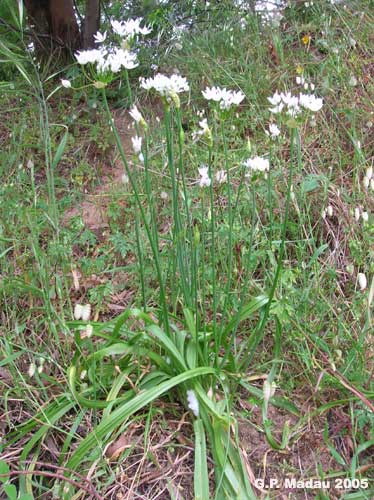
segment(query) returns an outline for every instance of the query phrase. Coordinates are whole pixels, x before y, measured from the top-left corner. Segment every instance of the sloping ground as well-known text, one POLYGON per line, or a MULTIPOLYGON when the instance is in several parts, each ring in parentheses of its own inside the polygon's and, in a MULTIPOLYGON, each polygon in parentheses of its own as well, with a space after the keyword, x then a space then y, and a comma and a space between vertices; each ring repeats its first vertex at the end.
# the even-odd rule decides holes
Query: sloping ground
MULTIPOLYGON (((111 199, 111 195, 118 187, 121 183, 124 172, 124 168, 120 159, 113 148, 111 155, 104 164, 102 170, 102 176, 97 187, 91 193, 85 193, 83 201, 77 206, 71 208, 65 212, 63 220, 65 224, 74 217, 80 216, 86 228, 95 231, 105 229, 108 225, 108 205, 111 199)), ((130 166, 132 151, 131 138, 132 122, 126 110, 114 110, 113 113, 114 120, 121 137, 124 150, 128 157, 130 166)))

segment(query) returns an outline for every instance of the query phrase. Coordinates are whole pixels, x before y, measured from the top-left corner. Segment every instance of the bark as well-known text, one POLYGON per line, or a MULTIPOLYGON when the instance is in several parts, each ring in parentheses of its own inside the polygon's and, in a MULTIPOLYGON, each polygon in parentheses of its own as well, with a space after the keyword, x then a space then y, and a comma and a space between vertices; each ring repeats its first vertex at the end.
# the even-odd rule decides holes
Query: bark
POLYGON ((29 24, 33 31, 37 52, 46 54, 51 52, 56 49, 66 53, 72 52, 80 48, 81 42, 81 36, 74 10, 73 0, 25 0, 25 5, 28 16, 29 24))
POLYGON ((83 48, 86 49, 93 48, 95 45, 94 40, 94 36, 99 29, 100 25, 100 0, 86 0, 86 7, 84 23, 83 32, 83 48))
POLYGON ((51 29, 53 37, 60 42, 66 47, 72 51, 76 50, 80 45, 80 32, 74 10, 73 0, 49 0, 49 5, 51 20, 51 29))

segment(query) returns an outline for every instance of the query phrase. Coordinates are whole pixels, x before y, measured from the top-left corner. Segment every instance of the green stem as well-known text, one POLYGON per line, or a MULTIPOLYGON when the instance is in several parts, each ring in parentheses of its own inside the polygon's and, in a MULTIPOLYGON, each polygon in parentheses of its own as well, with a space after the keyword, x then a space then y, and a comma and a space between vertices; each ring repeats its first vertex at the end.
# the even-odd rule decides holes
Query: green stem
POLYGON ((105 91, 104 88, 102 92, 104 105, 110 124, 112 128, 116 144, 133 190, 136 202, 140 212, 142 222, 143 222, 151 247, 160 288, 160 298, 164 319, 165 328, 168 335, 170 335, 170 327, 168 319, 169 318, 165 291, 159 259, 159 251, 153 238, 141 200, 133 174, 129 167, 123 147, 119 134, 110 111, 105 91))
POLYGON ((297 163, 299 168, 301 165, 301 158, 300 141, 298 129, 292 129, 290 151, 290 164, 287 187, 287 193, 285 207, 285 213, 282 228, 281 243, 278 257, 277 266, 272 286, 269 295, 269 300, 266 307, 258 328, 251 336, 248 345, 248 349, 240 368, 241 371, 247 369, 253 358, 255 351, 265 334, 265 327, 270 314, 270 310, 282 269, 283 259, 285 251, 285 243, 291 195, 291 190, 294 166, 295 142, 297 149, 297 163))

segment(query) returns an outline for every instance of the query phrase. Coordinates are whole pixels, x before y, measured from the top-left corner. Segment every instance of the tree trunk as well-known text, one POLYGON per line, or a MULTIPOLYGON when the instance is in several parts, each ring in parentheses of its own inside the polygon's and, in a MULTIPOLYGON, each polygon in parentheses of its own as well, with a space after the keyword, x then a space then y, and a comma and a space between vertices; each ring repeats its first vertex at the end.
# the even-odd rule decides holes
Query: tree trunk
POLYGON ((63 43, 65 47, 72 51, 77 50, 80 46, 80 32, 74 9, 73 0, 49 0, 49 5, 51 20, 51 31, 54 39, 63 43))
POLYGON ((79 28, 74 9, 73 0, 25 0, 25 5, 28 16, 30 26, 34 33, 34 37, 37 53, 46 55, 57 49, 67 54, 72 52, 80 48, 81 42, 81 37, 79 28))
POLYGON ((100 0, 86 0, 86 7, 84 23, 83 32, 83 48, 87 49, 95 47, 94 36, 99 29, 100 25, 100 0))

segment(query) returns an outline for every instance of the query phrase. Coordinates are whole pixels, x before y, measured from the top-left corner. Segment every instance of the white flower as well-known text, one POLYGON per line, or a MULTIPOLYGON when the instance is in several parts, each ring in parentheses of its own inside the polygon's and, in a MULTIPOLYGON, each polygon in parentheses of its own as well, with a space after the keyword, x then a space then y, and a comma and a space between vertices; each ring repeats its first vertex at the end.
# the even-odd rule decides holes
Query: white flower
POLYGON ((215 175, 216 181, 220 184, 226 183, 227 181, 227 172, 224 170, 218 170, 215 175))
POLYGON ((95 43, 102 43, 106 40, 107 36, 107 32, 105 32, 102 34, 99 30, 94 36, 95 43))
POLYGON ((373 176, 373 167, 368 167, 368 168, 365 175, 368 179, 371 179, 373 176))
POLYGON ((269 108, 270 112, 275 113, 273 114, 279 113, 283 110, 284 106, 284 103, 282 102, 282 98, 280 94, 276 91, 273 95, 272 97, 268 97, 268 101, 272 104, 273 108, 269 108))
POLYGON ((67 89, 71 88, 71 82, 69 80, 65 79, 61 79, 61 83, 62 87, 67 88, 67 89))
POLYGON ((229 109, 232 105, 237 106, 245 99, 245 95, 240 91, 233 91, 229 90, 224 95, 220 103, 220 107, 224 110, 229 109))
POLYGON ((105 53, 101 50, 97 49, 92 49, 90 50, 83 50, 76 53, 75 56, 79 64, 84 65, 90 63, 94 63, 101 62, 103 59, 105 53))
POLYGON ((205 117, 204 119, 199 122, 200 130, 195 131, 192 135, 194 140, 200 136, 204 136, 210 141, 212 140, 212 136, 211 131, 208 125, 207 120, 205 117))
POLYGON ((278 136, 279 136, 281 132, 277 125, 272 123, 272 124, 269 125, 269 130, 267 131, 264 132, 273 139, 274 139, 278 136))
POLYGON ((138 136, 135 136, 131 138, 132 143, 134 152, 137 154, 141 152, 142 140, 142 138, 138 136))
POLYGON ((125 36, 126 34, 126 30, 124 25, 123 22, 122 22, 115 20, 111 20, 111 23, 114 33, 120 36, 125 36))
POLYGON ((221 88, 213 86, 212 88, 207 87, 202 93, 205 99, 214 101, 220 103, 220 108, 223 110, 229 109, 233 105, 238 105, 244 100, 245 96, 241 91, 236 91, 228 90, 225 88, 221 88))
POLYGON ((360 218, 360 211, 359 207, 356 207, 354 213, 355 220, 358 222, 360 218))
POLYGON ((211 184, 211 180, 209 176, 209 171, 208 167, 204 166, 203 166, 198 169, 200 175, 199 186, 202 187, 209 187, 211 184))
POLYGON ((136 105, 135 104, 129 112, 130 116, 133 118, 136 123, 138 123, 144 120, 142 116, 142 115, 138 109, 136 105))
POLYGON ((199 125, 201 129, 199 132, 200 135, 208 135, 210 132, 209 126, 208 125, 207 120, 205 117, 203 120, 199 122, 199 125))
POLYGON ((361 291, 365 290, 367 286, 367 279, 364 273, 358 273, 357 277, 360 288, 361 291))
POLYGON ((116 20, 112 20, 111 23, 114 32, 119 36, 129 38, 139 34, 145 35, 149 34, 152 30, 151 28, 147 26, 141 27, 140 24, 143 18, 138 18, 134 19, 130 19, 126 21, 122 21, 120 22, 116 20))
POLYGON ((330 217, 334 216, 333 215, 333 208, 330 204, 327 208, 327 215, 330 217))
POLYGON ((365 211, 361 213, 362 220, 365 222, 368 222, 369 218, 369 215, 367 211, 365 211))
POLYGON ((141 77, 141 87, 147 90, 153 89, 158 92, 161 96, 169 98, 173 98, 175 95, 189 90, 189 85, 185 77, 175 74, 173 74, 169 77, 165 75, 158 73, 152 78, 145 79, 141 77))
POLYGON ((270 167, 268 159, 257 156, 256 157, 246 160, 243 164, 249 169, 255 171, 260 171, 262 172, 269 171, 269 167, 270 167))
POLYGON ((74 308, 74 318, 77 320, 81 319, 83 306, 80 304, 76 304, 74 308))
POLYGON ((297 96, 294 96, 289 92, 285 93, 281 93, 281 97, 283 102, 288 108, 287 113, 293 117, 300 113, 300 109, 299 104, 299 100, 297 96))
POLYGON ((268 101, 274 106, 276 106, 281 103, 281 101, 282 99, 280 94, 276 91, 273 95, 272 97, 268 97, 268 101))
POLYGON ((91 305, 89 304, 84 304, 86 305, 82 306, 81 319, 84 321, 89 321, 91 313, 91 305))
POLYGON ((126 185, 127 184, 129 183, 129 178, 127 174, 125 173, 124 173, 121 178, 121 182, 126 185))
POLYGON ((187 393, 188 407, 193 413, 197 418, 199 415, 199 403, 193 390, 188 390, 187 393))
POLYGON ((124 49, 120 48, 116 48, 113 52, 110 52, 105 60, 101 60, 98 64, 98 72, 104 72, 110 69, 114 74, 120 71, 122 67, 128 69, 132 69, 138 66, 138 63, 136 58, 136 54, 124 49))
POLYGON ((165 201, 167 200, 169 196, 167 192, 163 191, 160 194, 161 199, 165 201))
POLYGON ((301 93, 299 98, 300 104, 303 107, 313 112, 318 112, 323 106, 323 99, 321 98, 317 98, 315 95, 311 94, 303 94, 301 93))
POLYGON ((363 184, 365 188, 368 188, 370 184, 370 180, 366 175, 363 179, 363 184))
POLYGON ((202 92, 203 95, 206 100, 212 100, 218 102, 221 100, 222 96, 222 89, 214 86, 210 88, 208 87, 203 91, 202 92))
MULTIPOLYGON (((280 93, 276 92, 273 96, 268 98, 268 100, 274 107, 268 109, 273 113, 280 113, 287 106, 287 114, 293 117, 297 116, 300 112, 300 106, 311 111, 316 112, 322 108, 323 104, 323 100, 320 98, 318 98, 312 94, 304 94, 302 93, 298 96, 293 96, 290 92, 278 94, 280 93)), ((315 86, 311 84, 310 86, 313 90, 315 86)))

